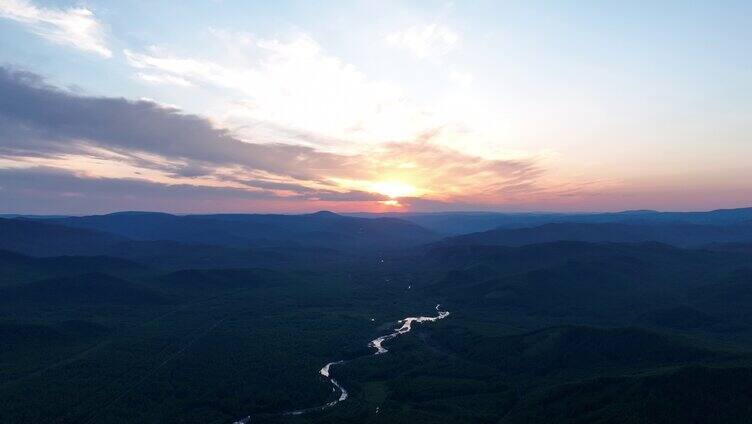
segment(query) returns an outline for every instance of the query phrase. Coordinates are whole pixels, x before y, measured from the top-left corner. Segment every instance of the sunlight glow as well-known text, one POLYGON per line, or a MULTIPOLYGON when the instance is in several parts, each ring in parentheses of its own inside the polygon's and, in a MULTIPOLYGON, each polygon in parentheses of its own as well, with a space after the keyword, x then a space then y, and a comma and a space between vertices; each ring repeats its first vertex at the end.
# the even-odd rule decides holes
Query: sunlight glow
POLYGON ((392 200, 381 201, 379 202, 380 204, 385 206, 401 208, 403 205, 396 200, 392 199, 392 200))
POLYGON ((370 190, 377 193, 382 194, 392 199, 402 197, 415 195, 417 191, 416 188, 408 184, 396 181, 386 181, 384 182, 378 182, 371 185, 370 190))

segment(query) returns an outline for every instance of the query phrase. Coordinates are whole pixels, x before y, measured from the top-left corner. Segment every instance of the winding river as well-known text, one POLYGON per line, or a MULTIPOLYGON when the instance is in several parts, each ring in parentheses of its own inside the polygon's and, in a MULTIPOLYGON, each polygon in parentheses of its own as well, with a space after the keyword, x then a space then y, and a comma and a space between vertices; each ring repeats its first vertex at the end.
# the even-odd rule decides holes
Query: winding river
MULTIPOLYGON (((396 322, 401 323, 400 327, 396 328, 390 333, 379 337, 369 342, 368 346, 377 350, 372 355, 379 355, 389 352, 382 344, 400 335, 411 331, 413 323, 433 322, 447 317, 450 313, 447 311, 441 311, 438 303, 435 308, 438 315, 431 317, 424 316, 414 317, 407 317, 396 322)), ((349 394, 344 387, 332 377, 330 372, 332 366, 347 362, 344 360, 326 363, 319 371, 320 375, 329 380, 333 392, 339 392, 340 394, 338 398, 323 405, 314 407, 285 412, 281 415, 301 415, 309 412, 320 411, 333 406, 347 399, 349 394)), ((235 424, 246 424, 251 422, 250 416, 232 423, 235 424)))

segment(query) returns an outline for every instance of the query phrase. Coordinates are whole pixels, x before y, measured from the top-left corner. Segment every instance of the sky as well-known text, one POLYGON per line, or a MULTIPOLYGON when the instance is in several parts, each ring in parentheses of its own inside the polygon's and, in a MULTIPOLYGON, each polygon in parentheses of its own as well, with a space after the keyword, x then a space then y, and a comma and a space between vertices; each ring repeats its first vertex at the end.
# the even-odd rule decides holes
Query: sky
POLYGON ((746 1, 295 1, 80 1, 0 0, 0 213, 81 214, 133 210, 177 212, 307 212, 325 209, 342 212, 532 211, 701 210, 752 206, 752 2, 746 1))

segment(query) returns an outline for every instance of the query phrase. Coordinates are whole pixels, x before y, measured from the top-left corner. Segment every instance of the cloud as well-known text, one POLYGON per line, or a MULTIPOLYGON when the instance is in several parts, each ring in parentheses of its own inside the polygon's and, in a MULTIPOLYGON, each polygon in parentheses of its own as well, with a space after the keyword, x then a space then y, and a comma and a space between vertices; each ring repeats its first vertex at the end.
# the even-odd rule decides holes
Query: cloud
POLYGON ((143 81, 157 85, 173 85, 187 87, 194 86, 191 82, 181 77, 168 74, 140 73, 136 73, 136 78, 143 81))
POLYGON ((83 7, 78 7, 61 10, 57 9, 38 7, 26 0, 0 0, 0 17, 12 20, 20 23, 27 27, 30 31, 56 44, 67 45, 108 58, 112 56, 112 52, 106 45, 103 28, 101 24, 96 20, 92 11, 83 7))
POLYGON ((470 199, 497 203, 507 201, 520 195, 526 195, 537 189, 538 179, 544 171, 531 160, 494 160, 471 155, 432 143, 432 139, 439 135, 439 130, 425 135, 413 141, 387 143, 368 155, 363 169, 368 169, 372 174, 370 178, 377 181, 382 180, 406 181, 418 188, 419 193, 434 199, 456 202, 461 202, 470 199))
POLYGON ((164 157, 216 165, 236 165, 283 175, 306 178, 323 171, 333 172, 347 164, 347 158, 333 154, 318 152, 311 148, 287 144, 261 144, 246 142, 235 137, 226 130, 215 128, 207 119, 148 101, 131 101, 121 98, 91 97, 78 96, 47 85, 36 75, 24 72, 16 72, 0 68, 0 151, 17 155, 45 155, 67 153, 87 153, 92 146, 103 148, 136 158, 132 153, 148 153, 164 157))
POLYGON ((94 178, 81 176, 70 170, 48 167, 30 167, 32 168, 0 169, 0 204, 3 208, 0 212, 53 213, 77 214, 84 213, 100 213, 124 210, 152 210, 182 212, 237 212, 260 211, 311 211, 329 208, 337 210, 338 206, 355 210, 364 208, 362 203, 383 200, 381 196, 357 191, 344 193, 328 192, 313 192, 302 195, 282 197, 271 191, 250 191, 242 188, 222 187, 211 187, 188 184, 161 184, 141 178, 94 178))
MULTIPOLYGON (((434 142, 443 133, 440 128, 406 141, 381 143, 352 154, 325 152, 309 146, 274 142, 262 143, 244 139, 204 118, 147 100, 133 101, 121 98, 81 96, 50 86, 36 74, 0 68, 0 169, 5 168, 5 196, 19 196, 46 204, 43 195, 29 197, 29 193, 48 192, 51 198, 59 197, 52 185, 36 191, 29 184, 57 179, 62 192, 68 193, 66 199, 79 199, 81 204, 110 203, 105 193, 120 194, 132 200, 142 195, 152 199, 194 196, 200 206, 219 195, 227 203, 217 202, 215 210, 238 210, 231 202, 250 208, 256 202, 292 209, 292 204, 307 210, 335 205, 348 210, 368 210, 394 195, 377 187, 410 186, 410 195, 437 201, 503 202, 540 192, 539 181, 542 170, 531 160, 500 160, 478 157, 447 148, 434 142)), ((291 131, 289 137, 306 137, 304 133, 291 131)))
MULTIPOLYGON (((435 125, 434 118, 408 99, 400 86, 389 81, 370 79, 355 66, 329 54, 313 39, 305 34, 298 34, 286 39, 256 39, 245 33, 213 32, 218 46, 227 46, 231 60, 226 61, 184 56, 153 47, 142 52, 125 50, 124 54, 128 62, 141 75, 160 75, 149 82, 168 83, 178 81, 209 89, 228 104, 215 114, 225 125, 243 127, 250 123, 263 125, 268 129, 279 127, 315 134, 318 138, 356 140, 360 143, 377 142, 387 139, 404 139, 435 125), (243 46, 238 52, 237 45, 243 46)), ((348 143, 341 143, 339 148, 348 148, 348 143)))
POLYGON ((420 58, 435 57, 447 54, 453 50, 458 46, 460 39, 459 35, 448 27, 435 23, 426 25, 418 25, 399 31, 394 32, 386 36, 386 41, 390 44, 411 51, 416 57, 420 58))
POLYGON ((186 184, 175 185, 154 183, 145 179, 129 178, 89 178, 78 176, 68 170, 46 167, 35 167, 24 169, 0 169, 0 203, 15 210, 36 211, 42 212, 46 210, 64 213, 101 212, 138 209, 147 210, 203 210, 213 210, 208 204, 216 204, 215 210, 227 209, 233 204, 248 206, 248 202, 256 202, 274 199, 274 195, 265 192, 255 193, 239 189, 195 186, 186 184))

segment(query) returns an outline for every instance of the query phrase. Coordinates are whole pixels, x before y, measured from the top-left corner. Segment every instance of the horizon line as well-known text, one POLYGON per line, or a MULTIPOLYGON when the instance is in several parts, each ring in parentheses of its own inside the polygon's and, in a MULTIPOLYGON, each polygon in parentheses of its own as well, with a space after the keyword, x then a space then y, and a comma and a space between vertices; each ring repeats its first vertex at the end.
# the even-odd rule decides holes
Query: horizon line
POLYGON ((459 210, 435 211, 399 211, 369 212, 363 211, 337 212, 330 210, 303 211, 294 213, 286 212, 193 212, 186 213, 151 210, 120 210, 108 212, 80 213, 41 213, 1 212, 0 218, 10 219, 27 217, 32 218, 76 217, 93 216, 102 216, 118 214, 161 214, 177 216, 214 215, 312 215, 322 213, 330 213, 338 215, 420 215, 477 214, 522 215, 538 214, 543 215, 579 215, 583 214, 594 215, 600 214, 675 213, 705 213, 739 211, 752 209, 752 205, 734 208, 722 208, 702 210, 668 210, 646 209, 632 209, 612 211, 597 210, 593 211, 574 211, 568 212, 535 210, 523 211, 459 210))

